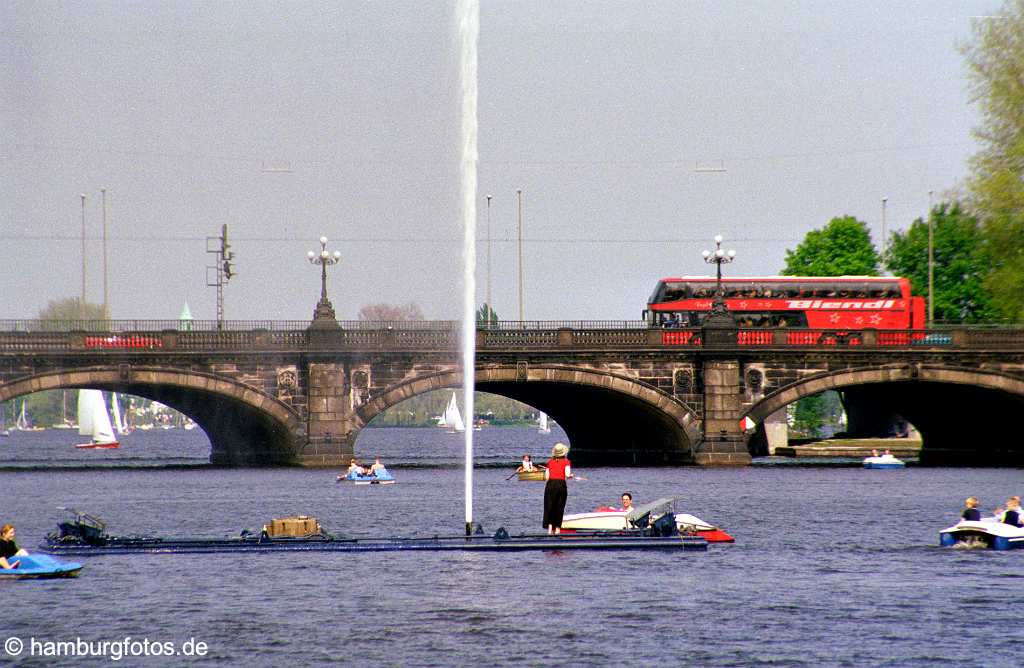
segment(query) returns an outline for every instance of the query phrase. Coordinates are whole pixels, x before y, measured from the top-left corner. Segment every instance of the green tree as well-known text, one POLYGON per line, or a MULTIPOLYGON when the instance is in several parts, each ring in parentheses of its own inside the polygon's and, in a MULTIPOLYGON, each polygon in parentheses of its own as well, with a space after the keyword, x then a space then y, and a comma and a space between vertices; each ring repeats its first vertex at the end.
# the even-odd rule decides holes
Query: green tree
POLYGON ((476 322, 478 328, 486 328, 495 327, 500 319, 489 304, 485 303, 476 311, 476 322))
POLYGON ((985 282, 1004 318, 1017 321, 1024 319, 1024 113, 1024 38, 1024 0, 1008 0, 998 16, 976 20, 972 27, 972 40, 962 48, 969 70, 969 79, 974 100, 980 107, 982 122, 974 134, 983 147, 971 160, 972 174, 968 182, 972 197, 972 207, 982 220, 983 230, 989 244, 992 269, 985 282))
MULTIPOLYGON (((986 279, 991 269, 987 246, 977 219, 963 211, 958 202, 942 204, 932 209, 930 216, 933 231, 934 279, 934 318, 936 322, 991 322, 999 317, 985 286, 986 279)), ((892 235, 885 258, 887 268, 895 275, 910 278, 913 294, 928 297, 928 223, 919 218, 904 232, 897 232, 892 235)))
POLYGON ((879 255, 872 244, 867 224, 851 216, 835 217, 822 229, 809 232, 795 250, 786 250, 786 265, 782 272, 783 275, 804 276, 878 275, 879 255))
POLYGON ((45 308, 39 311, 38 316, 39 320, 54 321, 91 320, 106 320, 110 319, 109 310, 102 305, 85 302, 76 297, 50 301, 45 308))

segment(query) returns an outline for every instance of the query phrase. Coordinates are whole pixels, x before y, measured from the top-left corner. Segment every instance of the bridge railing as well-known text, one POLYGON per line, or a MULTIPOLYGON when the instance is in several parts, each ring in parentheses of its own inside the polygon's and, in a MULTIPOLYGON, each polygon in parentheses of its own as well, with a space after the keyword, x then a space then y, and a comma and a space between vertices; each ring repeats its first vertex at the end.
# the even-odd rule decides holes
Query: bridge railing
MULTIPOLYGON (((461 336, 461 325, 455 321, 377 322, 366 321, 340 321, 338 329, 330 329, 325 339, 320 331, 315 342, 311 339, 308 321, 189 321, 165 320, 79 321, 0 320, 0 353, 73 351, 72 352, 216 351, 337 349, 342 350, 455 350, 461 336)), ((845 330, 789 328, 744 328, 736 330, 735 346, 739 349, 761 348, 962 349, 1024 349, 1024 327, 948 326, 921 330, 845 330)), ((663 329, 649 328, 641 321, 501 321, 475 330, 478 349, 649 348, 703 348, 701 328, 663 329)))

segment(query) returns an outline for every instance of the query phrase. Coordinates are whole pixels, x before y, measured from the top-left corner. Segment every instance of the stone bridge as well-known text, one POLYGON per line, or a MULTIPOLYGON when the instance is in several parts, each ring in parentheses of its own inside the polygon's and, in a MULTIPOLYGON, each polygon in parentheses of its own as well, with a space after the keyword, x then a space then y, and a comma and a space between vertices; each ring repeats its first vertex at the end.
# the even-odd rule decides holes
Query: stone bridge
MULTIPOLYGON (((744 465, 764 448, 763 420, 791 402, 827 389, 842 391, 851 410, 851 429, 900 414, 923 435, 922 462, 1021 465, 1023 449, 1006 422, 1024 412, 1024 329, 951 328, 939 330, 842 332, 798 329, 650 329, 628 322, 503 323, 476 332, 476 389, 517 399, 549 414, 567 431, 577 464, 659 464, 744 465), (746 432, 739 423, 748 416, 759 426, 746 432)), ((0 402, 41 390, 88 387, 151 398, 187 414, 203 428, 212 444, 211 462, 223 465, 295 464, 333 467, 348 461, 360 430, 384 410, 422 392, 462 386, 457 323, 340 323, 331 327, 311 327, 309 322, 203 322, 117 321, 67 323, 0 321, 0 402)))

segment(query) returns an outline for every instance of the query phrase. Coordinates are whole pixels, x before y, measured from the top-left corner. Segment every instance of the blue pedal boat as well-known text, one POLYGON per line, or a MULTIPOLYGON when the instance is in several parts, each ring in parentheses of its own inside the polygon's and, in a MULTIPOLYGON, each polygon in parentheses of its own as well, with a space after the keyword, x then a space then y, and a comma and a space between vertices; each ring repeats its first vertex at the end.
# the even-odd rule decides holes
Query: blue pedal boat
POLYGON ((84 566, 78 562, 64 562, 45 554, 31 554, 8 559, 9 563, 17 562, 17 567, 9 569, 0 569, 0 579, 47 579, 76 577, 84 566))

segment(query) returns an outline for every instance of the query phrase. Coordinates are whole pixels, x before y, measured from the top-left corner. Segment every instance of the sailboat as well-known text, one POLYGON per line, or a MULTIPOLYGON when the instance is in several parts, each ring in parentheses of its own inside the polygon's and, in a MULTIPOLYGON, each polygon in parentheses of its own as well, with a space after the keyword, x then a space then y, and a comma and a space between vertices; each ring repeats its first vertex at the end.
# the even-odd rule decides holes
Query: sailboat
POLYGON ((44 427, 32 425, 26 414, 26 400, 22 400, 21 410, 17 418, 16 425, 16 429, 22 431, 33 432, 44 431, 44 427))
POLYGON ((459 411, 456 399, 456 395, 453 391, 450 401, 447 406, 443 417, 444 423, 447 427, 449 433, 461 433, 465 431, 465 427, 459 411))
POLYGON ((6 425, 6 419, 5 408, 3 404, 0 404, 0 437, 5 437, 10 436, 10 432, 6 425))
POLYGON ((129 432, 126 421, 121 413, 117 396, 115 392, 111 392, 110 396, 111 416, 112 425, 116 431, 118 435, 123 435, 129 432))
POLYGON ((551 430, 548 424, 548 417, 546 413, 540 411, 538 419, 538 434, 550 434, 551 430))
POLYGON ((91 436, 91 441, 87 443, 77 444, 75 448, 88 449, 108 449, 119 448, 119 442, 115 439, 111 423, 101 390, 83 389, 78 392, 78 414, 79 434, 91 436))

